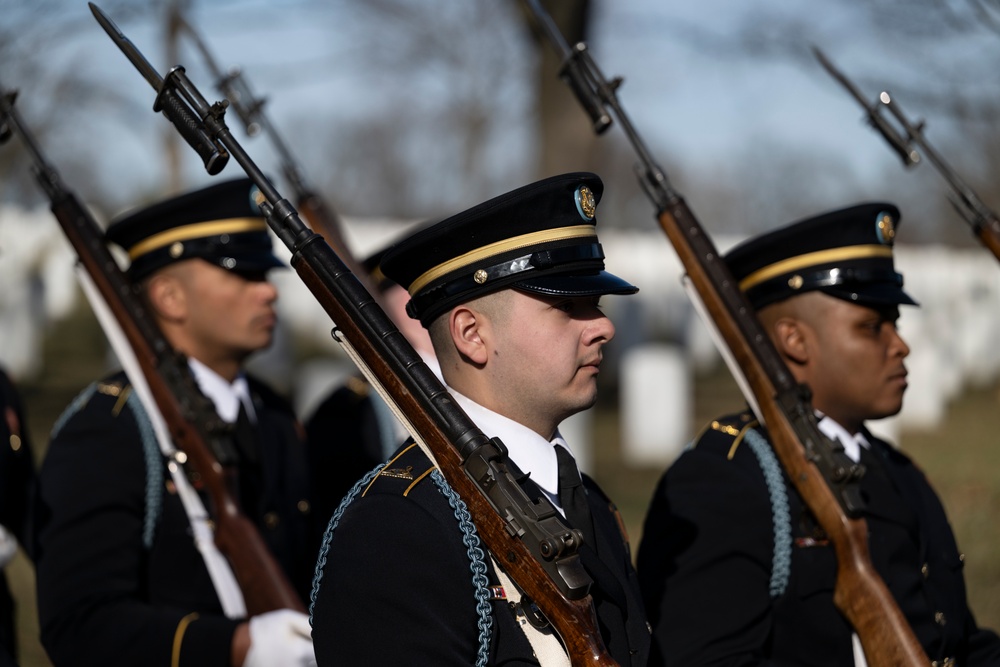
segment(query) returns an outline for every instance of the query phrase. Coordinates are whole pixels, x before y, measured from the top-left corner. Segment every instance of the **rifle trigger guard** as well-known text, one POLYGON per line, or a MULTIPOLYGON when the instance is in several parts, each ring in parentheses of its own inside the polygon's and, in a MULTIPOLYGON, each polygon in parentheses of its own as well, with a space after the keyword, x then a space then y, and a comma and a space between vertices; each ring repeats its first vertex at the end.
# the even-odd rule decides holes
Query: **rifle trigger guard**
POLYGON ((530 625, 539 630, 543 630, 551 625, 547 619, 538 608, 531 598, 523 596, 520 602, 513 604, 515 615, 519 615, 524 617, 530 625))

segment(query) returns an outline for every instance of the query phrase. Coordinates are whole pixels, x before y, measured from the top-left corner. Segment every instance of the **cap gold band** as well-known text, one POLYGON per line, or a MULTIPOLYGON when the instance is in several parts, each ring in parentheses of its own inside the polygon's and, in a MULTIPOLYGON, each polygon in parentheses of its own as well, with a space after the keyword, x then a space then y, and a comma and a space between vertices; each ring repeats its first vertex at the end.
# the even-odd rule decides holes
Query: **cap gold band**
POLYGON ((814 252, 786 259, 762 268, 749 275, 740 282, 739 287, 744 292, 772 278, 791 272, 810 267, 839 261, 878 257, 892 258, 892 248, 888 246, 876 245, 856 245, 814 252))
POLYGON ((574 238, 596 236, 596 225, 578 225, 567 227, 543 230, 506 239, 481 247, 449 260, 430 269, 415 279, 410 285, 408 290, 411 296, 415 295, 425 286, 440 277, 490 257, 528 246, 574 238))
POLYGON ((146 254, 175 242, 218 235, 259 231, 266 231, 267 227, 266 221, 261 218, 232 218, 228 219, 197 223, 171 229, 152 236, 133 246, 128 253, 132 261, 146 254))

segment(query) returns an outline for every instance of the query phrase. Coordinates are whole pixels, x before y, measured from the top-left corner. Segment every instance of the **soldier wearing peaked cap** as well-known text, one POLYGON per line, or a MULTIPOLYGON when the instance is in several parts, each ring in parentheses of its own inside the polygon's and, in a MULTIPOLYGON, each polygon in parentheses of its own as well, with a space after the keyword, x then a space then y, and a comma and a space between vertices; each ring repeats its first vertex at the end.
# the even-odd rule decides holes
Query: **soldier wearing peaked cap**
MULTIPOLYGON (((42 642, 55 665, 313 665, 306 616, 285 610, 248 619, 224 614, 225 585, 212 575, 195 540, 199 517, 187 511, 189 492, 211 511, 195 476, 181 472, 175 477, 153 434, 150 419, 123 372, 91 385, 76 399, 56 425, 40 472, 35 514, 37 581, 42 642)), ((234 423, 239 502, 305 600, 320 534, 311 517, 307 452, 297 420, 285 401, 242 370, 247 357, 270 345, 275 325, 276 288, 267 281, 267 271, 283 265, 273 254, 266 223, 255 203, 255 189, 248 179, 228 181, 163 201, 115 220, 106 232, 108 240, 126 250, 130 259, 128 275, 142 293, 150 313, 173 348, 187 357, 195 380, 223 420, 234 423)))
MULTIPOLYGON (((1000 664, 1000 639, 991 631, 978 628, 968 608, 960 554, 943 508, 926 478, 908 457, 873 435, 864 422, 898 413, 907 384, 904 360, 910 350, 897 331, 898 305, 917 305, 903 289, 903 278, 894 268, 892 249, 900 218, 896 206, 875 202, 834 211, 775 230, 735 247, 724 258, 797 382, 810 386, 821 430, 867 467, 861 483, 872 561, 935 666, 1000 664)), ((645 602, 653 624, 653 664, 718 665, 863 665, 866 661, 852 629, 832 602, 837 564, 833 547, 785 474, 756 415, 749 411, 714 420, 663 475, 648 511, 637 564, 645 602)))
MULTIPOLYGON (((604 642, 620 665, 645 665, 649 635, 625 536, 613 504, 589 477, 582 478, 558 426, 563 419, 594 404, 602 350, 614 335, 614 327, 598 306, 603 294, 633 294, 638 288, 606 271, 596 228, 596 208, 602 194, 602 182, 594 174, 576 173, 547 178, 480 204, 401 241, 387 252, 381 264, 384 273, 410 291, 409 314, 428 328, 447 386, 460 406, 487 435, 502 439, 530 497, 545 494, 584 535, 580 558, 595 582, 591 589, 604 642)), ((416 444, 405 444, 374 477, 356 485, 327 531, 314 585, 313 632, 318 664, 538 665, 523 608, 508 603, 514 592, 504 586, 490 554, 481 549, 473 528, 452 507, 460 501, 416 444)))

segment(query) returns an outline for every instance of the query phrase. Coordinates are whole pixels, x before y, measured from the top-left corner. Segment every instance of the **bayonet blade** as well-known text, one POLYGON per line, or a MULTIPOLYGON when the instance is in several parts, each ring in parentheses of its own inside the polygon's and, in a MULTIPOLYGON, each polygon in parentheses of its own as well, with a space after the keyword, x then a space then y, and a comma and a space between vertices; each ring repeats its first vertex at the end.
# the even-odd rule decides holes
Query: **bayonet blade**
POLYGON ((111 19, 93 2, 87 2, 97 21, 111 38, 113 42, 117 45, 155 90, 159 93, 163 83, 163 79, 158 72, 126 36, 121 31, 111 19))
POLYGON ((869 109, 869 104, 859 91, 847 77, 834 66, 818 47, 813 46, 812 49, 817 59, 830 75, 843 85, 856 99, 864 108, 869 109))

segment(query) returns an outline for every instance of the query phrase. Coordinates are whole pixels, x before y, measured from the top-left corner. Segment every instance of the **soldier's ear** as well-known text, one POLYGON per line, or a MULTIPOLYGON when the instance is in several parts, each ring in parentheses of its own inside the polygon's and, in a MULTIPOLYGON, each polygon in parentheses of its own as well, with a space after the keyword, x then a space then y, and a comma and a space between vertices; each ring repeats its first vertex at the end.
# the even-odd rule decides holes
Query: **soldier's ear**
POLYGON ((479 366, 485 365, 489 357, 486 331, 489 325, 489 320, 476 310, 465 305, 461 305, 453 309, 449 314, 449 328, 452 341, 460 355, 465 359, 479 366))
POLYGON ((161 272, 150 278, 146 285, 146 293, 147 299, 155 314, 159 317, 172 322, 182 321, 187 315, 187 303, 186 294, 180 281, 169 272, 161 272))
POLYGON ((772 337, 776 347, 781 355, 788 360, 796 364, 803 365, 809 361, 809 347, 807 343, 807 334, 804 323, 800 320, 789 316, 777 318, 772 325, 772 337))

